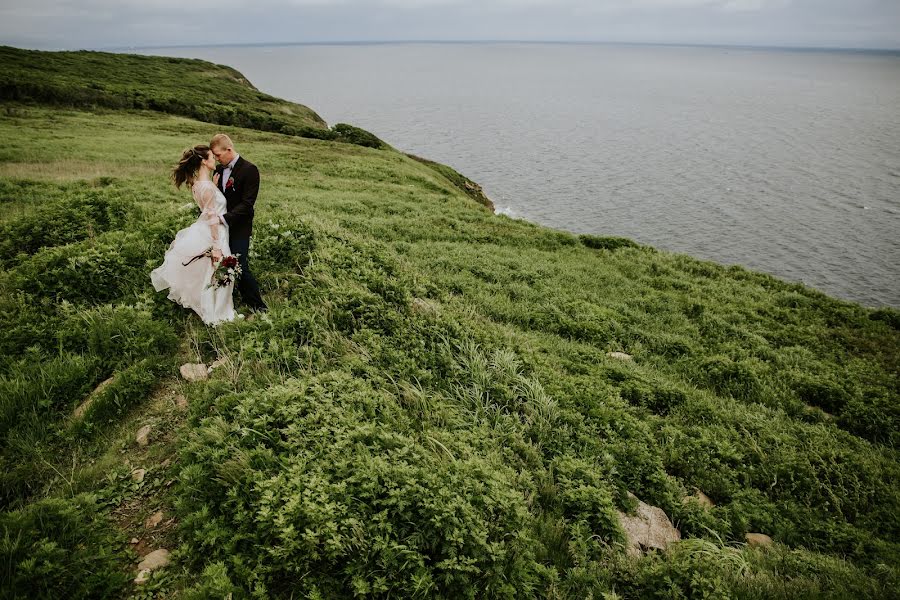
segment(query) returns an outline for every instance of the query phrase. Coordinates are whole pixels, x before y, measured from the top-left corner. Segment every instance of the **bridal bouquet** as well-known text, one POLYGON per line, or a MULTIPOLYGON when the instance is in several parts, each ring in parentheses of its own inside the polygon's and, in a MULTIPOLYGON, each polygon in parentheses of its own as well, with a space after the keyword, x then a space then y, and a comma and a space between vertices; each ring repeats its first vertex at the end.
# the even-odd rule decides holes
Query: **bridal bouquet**
MULTIPOLYGON (((227 286, 235 282, 241 274, 241 269, 238 257, 241 255, 236 255, 223 256, 217 265, 211 277, 211 280, 207 287, 211 287, 218 288, 227 286)), ((212 258, 213 254, 213 248, 209 247, 203 252, 193 257, 182 266, 187 266, 197 260, 205 258, 212 258)))
POLYGON ((241 274, 241 269, 238 257, 240 255, 231 255, 222 257, 212 275, 212 280, 209 286, 218 288, 227 286, 235 282, 241 274))

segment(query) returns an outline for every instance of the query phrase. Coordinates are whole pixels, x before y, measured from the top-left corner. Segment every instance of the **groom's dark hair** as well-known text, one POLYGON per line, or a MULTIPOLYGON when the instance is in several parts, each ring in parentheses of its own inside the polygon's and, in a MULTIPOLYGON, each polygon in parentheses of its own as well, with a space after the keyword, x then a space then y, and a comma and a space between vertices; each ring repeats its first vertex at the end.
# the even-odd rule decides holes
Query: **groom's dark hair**
POLYGON ((192 184, 198 170, 201 162, 207 158, 211 149, 205 145, 197 145, 184 151, 179 162, 173 170, 173 177, 176 187, 180 188, 183 183, 192 184))

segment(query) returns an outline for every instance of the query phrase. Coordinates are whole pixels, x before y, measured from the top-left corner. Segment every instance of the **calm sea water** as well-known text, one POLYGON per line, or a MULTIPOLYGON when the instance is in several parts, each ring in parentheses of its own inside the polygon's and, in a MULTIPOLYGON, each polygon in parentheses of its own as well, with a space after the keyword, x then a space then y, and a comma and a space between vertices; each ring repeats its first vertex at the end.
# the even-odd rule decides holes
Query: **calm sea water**
POLYGON ((161 49, 147 53, 203 58, 236 67, 264 92, 309 105, 330 123, 349 122, 369 130, 399 149, 449 164, 483 185, 500 212, 578 233, 625 236, 650 245, 728 264, 740 264, 871 306, 900 306, 900 54, 652 46, 484 43, 480 44, 403 44, 161 49))

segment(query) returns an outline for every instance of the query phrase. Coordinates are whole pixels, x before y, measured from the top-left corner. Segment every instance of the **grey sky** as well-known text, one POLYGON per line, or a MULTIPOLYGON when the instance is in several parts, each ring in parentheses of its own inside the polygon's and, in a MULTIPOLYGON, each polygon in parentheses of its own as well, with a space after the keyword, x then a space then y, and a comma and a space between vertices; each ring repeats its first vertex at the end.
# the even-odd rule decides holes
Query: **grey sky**
POLYGON ((693 43, 880 48, 900 48, 900 0, 214 0, 2 0, 0 7, 0 43, 33 48, 103 48, 145 46, 341 41, 422 40, 531 40, 693 43))

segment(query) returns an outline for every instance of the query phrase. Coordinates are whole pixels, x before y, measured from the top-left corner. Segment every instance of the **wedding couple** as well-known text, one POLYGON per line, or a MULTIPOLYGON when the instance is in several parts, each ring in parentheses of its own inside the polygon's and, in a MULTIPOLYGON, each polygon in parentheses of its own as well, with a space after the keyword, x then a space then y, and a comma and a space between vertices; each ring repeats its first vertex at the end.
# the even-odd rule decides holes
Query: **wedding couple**
POLYGON ((254 212, 260 179, 257 167, 240 156, 235 150, 231 139, 226 134, 216 134, 208 146, 198 145, 186 150, 172 173, 177 188, 185 183, 189 185, 194 199, 201 211, 199 218, 190 226, 179 231, 165 254, 163 264, 151 272, 151 280, 156 291, 169 290, 168 298, 195 311, 206 324, 212 325, 242 317, 233 307, 234 276, 221 277, 222 267, 236 262, 228 257, 235 255, 240 266, 237 287, 244 302, 255 312, 266 310, 258 285, 249 268, 248 257, 254 212))

